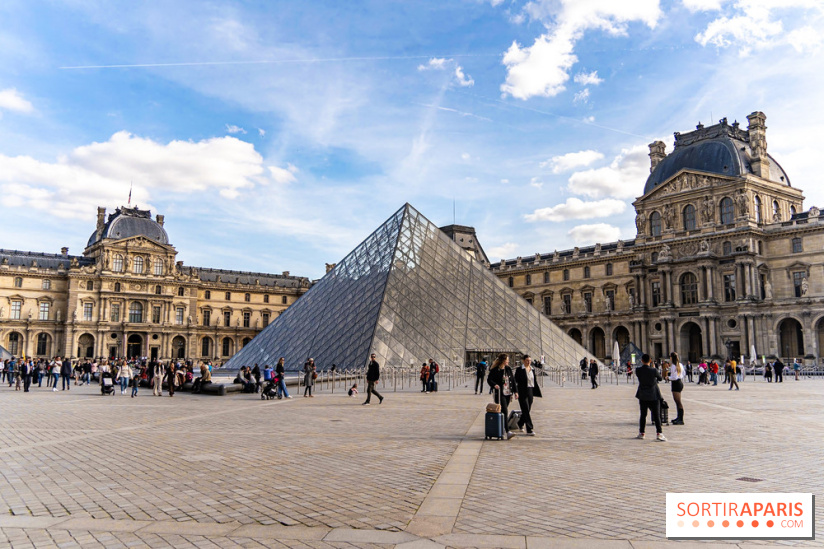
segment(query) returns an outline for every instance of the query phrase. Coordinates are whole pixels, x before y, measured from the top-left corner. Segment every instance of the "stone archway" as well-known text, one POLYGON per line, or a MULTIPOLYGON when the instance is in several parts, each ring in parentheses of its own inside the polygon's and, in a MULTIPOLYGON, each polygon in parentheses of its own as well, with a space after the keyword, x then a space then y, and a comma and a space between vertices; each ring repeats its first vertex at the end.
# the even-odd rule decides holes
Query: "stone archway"
POLYGON ((600 327, 596 327, 590 330, 589 338, 590 348, 593 355, 602 360, 606 357, 606 344, 604 331, 600 327))
POLYGON ((688 361, 692 363, 698 363, 704 354, 703 345, 702 331, 700 326, 693 322, 687 322, 681 327, 680 334, 680 343, 679 348, 681 356, 679 358, 683 361, 688 361))
POLYGON ((77 358, 92 358, 94 355, 94 343, 95 339, 91 334, 85 333, 78 338, 77 358))
POLYGON ((572 329, 568 330, 568 335, 580 345, 583 345, 582 341, 582 334, 580 330, 576 328, 570 328, 572 329))
POLYGON ((799 321, 793 318, 785 318, 779 323, 778 327, 780 346, 778 354, 789 362, 793 359, 804 357, 804 341, 803 328, 799 321))
POLYGON ((186 355, 186 339, 182 336, 178 335, 173 338, 172 343, 172 357, 178 359, 184 359, 186 355))
POLYGON ((619 350, 623 351, 624 348, 630 343, 631 339, 630 332, 625 326, 619 326, 614 329, 612 337, 613 341, 617 341, 619 346, 619 350))
POLYGON ((13 331, 8 334, 6 344, 6 348, 9 353, 13 356, 17 357, 22 355, 24 347, 24 340, 22 335, 17 332, 13 331))
POLYGON ((127 358, 133 358, 140 357, 142 353, 142 349, 143 339, 139 334, 133 334, 128 337, 127 342, 127 358))

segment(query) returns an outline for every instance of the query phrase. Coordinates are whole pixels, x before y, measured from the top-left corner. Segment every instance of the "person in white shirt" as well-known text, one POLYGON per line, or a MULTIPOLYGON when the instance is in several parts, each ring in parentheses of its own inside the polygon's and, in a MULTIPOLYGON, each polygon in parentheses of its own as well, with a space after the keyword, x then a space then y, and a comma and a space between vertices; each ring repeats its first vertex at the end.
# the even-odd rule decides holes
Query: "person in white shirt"
POLYGON ((681 394, 684 386, 683 381, 685 374, 685 369, 680 363, 678 355, 673 351, 670 356, 671 362, 669 377, 673 398, 675 402, 677 410, 677 418, 670 423, 673 425, 684 425, 684 411, 681 399, 681 394))

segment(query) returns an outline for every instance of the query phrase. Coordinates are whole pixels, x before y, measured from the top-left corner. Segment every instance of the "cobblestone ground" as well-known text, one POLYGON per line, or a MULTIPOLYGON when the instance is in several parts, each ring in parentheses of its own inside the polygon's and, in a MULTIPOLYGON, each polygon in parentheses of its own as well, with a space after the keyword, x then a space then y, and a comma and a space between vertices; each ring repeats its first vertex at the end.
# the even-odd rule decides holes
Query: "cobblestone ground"
MULTIPOLYGON (((471 387, 431 394, 385 390, 386 402, 365 407, 339 390, 287 401, 261 401, 257 395, 154 397, 144 389, 137 398, 100 396, 95 387, 75 387, 65 392, 34 388, 27 394, 0 387, 0 546, 21 547, 445 547, 650 547, 689 544, 665 541, 664 512, 665 492, 823 492, 824 381, 790 381, 778 385, 746 380, 739 392, 688 384, 685 390, 686 425, 665 427, 667 442, 637 439, 637 406, 633 385, 547 386, 533 413, 538 437, 483 442, 482 414, 489 397, 472 395, 471 387), (762 479, 755 483, 736 480, 744 477, 762 479)), ((745 541, 715 544, 822 546, 820 541, 788 542, 745 541)), ((669 386, 661 386, 670 403, 669 386)))

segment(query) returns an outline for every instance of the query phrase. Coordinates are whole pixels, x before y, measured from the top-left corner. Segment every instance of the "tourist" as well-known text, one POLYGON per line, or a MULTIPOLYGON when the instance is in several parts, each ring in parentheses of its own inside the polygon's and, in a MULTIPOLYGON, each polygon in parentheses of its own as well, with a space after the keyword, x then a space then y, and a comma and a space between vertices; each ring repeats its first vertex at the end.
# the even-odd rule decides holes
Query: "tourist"
MULTIPOLYGON (((513 372, 509 365, 509 359, 508 355, 501 353, 495 360, 490 368, 487 378, 487 383, 493 391, 495 402, 501 405, 501 413, 504 413, 504 421, 506 422, 508 418, 508 407, 511 397, 511 389, 514 385, 513 372)), ((511 438, 512 434, 511 431, 507 431, 506 436, 511 438)))
POLYGON ((663 399, 657 382, 662 380, 661 372, 656 368, 651 367, 650 362, 650 358, 647 353, 642 356, 642 364, 635 372, 639 385, 635 395, 639 402, 640 409, 639 428, 639 433, 636 438, 641 439, 645 439, 645 425, 648 409, 652 415, 652 418, 655 424, 658 441, 666 441, 666 437, 663 434, 661 425, 660 406, 660 401, 663 399))
POLYGON ((270 365, 266 364, 265 366, 264 364, 263 374, 263 378, 264 382, 271 382, 273 377, 274 371, 274 370, 270 365))
POLYGON ((670 356, 671 360, 671 365, 669 374, 669 378, 671 382, 671 389, 677 410, 677 417, 670 423, 673 425, 684 425, 684 410, 681 399, 681 394, 683 390, 683 382, 685 369, 680 363, 678 355, 673 351, 670 356))
POLYGON ((423 362, 420 373, 420 379, 422 383, 422 388, 421 393, 428 393, 429 373, 429 366, 427 362, 423 362))
POLYGON ((31 364, 29 360, 21 360, 18 375, 18 379, 16 383, 16 389, 19 390, 22 381, 23 392, 29 392, 30 385, 31 381, 31 364))
POLYGON ((732 367, 737 380, 739 382, 743 381, 744 363, 743 361, 739 362, 732 360, 732 367))
POLYGON ((260 383, 261 377, 261 371, 257 363, 255 363, 252 372, 252 376, 255 381, 255 393, 260 392, 261 382, 260 383))
POLYGON ((689 383, 693 383, 693 367, 689 359, 686 363, 685 368, 687 379, 689 383))
POLYGON ((278 398, 282 398, 284 396, 288 399, 292 398, 289 394, 286 387, 285 378, 285 372, 284 357, 280 357, 276 366, 276 372, 278 392, 278 398))
POLYGON ((626 367, 626 372, 627 380, 628 384, 631 380, 632 376, 632 366, 630 362, 628 360, 626 367))
POLYGON ((430 358, 429 361, 429 392, 438 392, 437 377, 436 377, 439 372, 439 366, 437 362, 430 358))
POLYGON ((139 370, 134 370, 132 378, 132 384, 131 399, 138 395, 138 389, 141 376, 140 375, 139 370))
POLYGON ((356 397, 358 394, 358 385, 356 381, 350 388, 348 392, 348 396, 351 397, 356 397))
POLYGON ((780 358, 776 358, 773 364, 773 371, 776 383, 783 383, 784 364, 781 362, 780 358))
POLYGON ((728 373, 728 377, 730 385, 728 390, 732 390, 734 386, 736 390, 740 390, 738 384, 736 377, 736 368, 735 361, 727 361, 725 369, 728 373))
POLYGON ((719 367, 716 361, 712 361, 709 366, 710 370, 710 378, 713 383, 713 386, 717 386, 718 382, 718 373, 719 367))
POLYGON ((379 398, 379 404, 382 404, 384 397, 377 392, 376 387, 380 377, 380 368, 379 364, 376 360, 376 354, 372 353, 370 357, 370 361, 368 364, 366 376, 367 383, 366 400, 362 405, 370 405, 371 396, 373 394, 379 398))
POLYGON ((483 359, 477 363, 476 368, 475 394, 483 394, 484 382, 486 374, 487 366, 485 359, 483 359))
POLYGON ((599 385, 597 381, 599 371, 598 366, 596 360, 592 359, 589 364, 589 368, 588 372, 592 385, 591 389, 597 389, 599 385))
POLYGON ((799 375, 801 368, 801 363, 800 359, 796 358, 794 361, 792 368, 794 373, 795 380, 798 381, 799 379, 799 375))
POLYGON ((56 393, 57 389, 58 380, 60 375, 61 365, 62 364, 59 355, 52 363, 51 368, 49 373, 51 377, 51 386, 56 393))
POLYGON ((166 370, 166 380, 167 378, 169 396, 173 398, 174 394, 176 381, 176 364, 171 360, 166 370))
POLYGON ((133 371, 131 367, 127 361, 119 368, 117 375, 119 377, 115 378, 119 381, 121 390, 121 395, 124 395, 126 390, 128 387, 129 380, 131 380, 134 376, 133 371))
POLYGON ((152 378, 153 395, 158 396, 162 396, 162 385, 163 379, 165 375, 165 369, 161 361, 155 361, 153 367, 151 368, 152 378))
POLYGON ((514 377, 516 391, 515 394, 518 400, 522 415, 518 422, 518 426, 521 431, 525 426, 527 436, 535 436, 534 427, 531 416, 531 411, 533 403, 533 397, 542 398, 541 391, 536 378, 535 373, 531 365, 531 359, 529 355, 524 355, 522 365, 515 370, 514 377))
POLYGON ((765 362, 764 369, 764 377, 770 384, 772 381, 772 367, 770 363, 769 362, 765 362))
POLYGON ((698 368, 699 377, 698 381, 698 385, 706 384, 706 380, 707 364, 704 362, 700 362, 698 368))
POLYGON ((579 363, 581 371, 581 378, 582 380, 586 380, 588 372, 588 361, 586 357, 583 357, 579 363))
POLYGON ((304 374, 304 397, 313 398, 312 391, 317 376, 316 367, 312 358, 309 358, 305 363, 303 368, 304 374))
POLYGON ((62 382, 62 390, 70 390, 71 386, 71 382, 72 368, 71 360, 67 357, 65 357, 61 365, 60 374, 62 382))

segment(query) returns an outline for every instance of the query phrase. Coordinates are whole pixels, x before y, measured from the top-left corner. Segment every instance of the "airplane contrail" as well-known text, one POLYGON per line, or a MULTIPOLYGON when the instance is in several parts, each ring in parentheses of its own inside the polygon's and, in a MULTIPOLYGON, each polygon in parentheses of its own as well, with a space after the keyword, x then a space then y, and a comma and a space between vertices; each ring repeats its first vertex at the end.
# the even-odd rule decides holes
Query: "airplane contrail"
POLYGON ((255 60, 242 61, 214 61, 192 62, 150 63, 91 65, 63 66, 59 67, 60 70, 99 69, 122 68, 151 68, 174 67, 209 66, 271 64, 303 64, 335 62, 370 61, 423 59, 442 58, 490 57, 498 57, 503 54, 497 53, 493 54, 468 54, 434 55, 383 56, 339 57, 324 58, 255 60))

